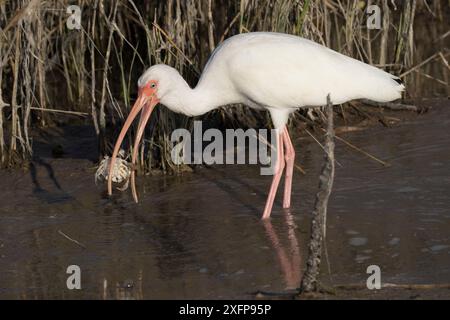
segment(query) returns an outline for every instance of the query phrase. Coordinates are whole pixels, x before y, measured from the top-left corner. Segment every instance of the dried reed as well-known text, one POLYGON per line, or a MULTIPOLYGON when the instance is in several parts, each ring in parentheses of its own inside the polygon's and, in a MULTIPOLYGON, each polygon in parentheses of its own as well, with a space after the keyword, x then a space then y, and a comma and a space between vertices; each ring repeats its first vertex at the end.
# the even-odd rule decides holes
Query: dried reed
MULTIPOLYGON (((66 10, 73 1, 63 0, 0 0, 0 163, 4 166, 19 164, 32 154, 32 128, 52 125, 54 118, 63 114, 44 111, 51 109, 90 115, 98 137, 101 155, 110 153, 112 143, 136 93, 136 80, 145 68, 156 63, 166 63, 180 70, 190 84, 194 85, 212 50, 227 37, 241 32, 258 31, 275 31, 301 35, 362 60, 403 75, 411 97, 430 95, 446 95, 450 94, 449 77, 448 33, 449 9, 447 0, 437 0, 430 3, 418 1, 405 1, 398 3, 386 0, 375 1, 307 0, 243 0, 232 2, 213 0, 169 0, 165 1, 103 0, 79 0, 75 2, 81 9, 81 30, 71 30, 65 25, 70 16, 66 10), (366 25, 367 18, 366 9, 369 4, 379 4, 383 13, 381 30, 369 30, 366 25), (436 80, 430 85, 430 77, 436 80)), ((166 172, 181 170, 170 161, 170 149, 169 132, 178 127, 190 128, 191 120, 160 107, 148 130, 150 134, 141 148, 140 165, 146 170, 158 168, 166 172)), ((225 120, 225 126, 259 126, 268 124, 268 116, 242 107, 231 109, 221 109, 206 117, 220 117, 225 120)))

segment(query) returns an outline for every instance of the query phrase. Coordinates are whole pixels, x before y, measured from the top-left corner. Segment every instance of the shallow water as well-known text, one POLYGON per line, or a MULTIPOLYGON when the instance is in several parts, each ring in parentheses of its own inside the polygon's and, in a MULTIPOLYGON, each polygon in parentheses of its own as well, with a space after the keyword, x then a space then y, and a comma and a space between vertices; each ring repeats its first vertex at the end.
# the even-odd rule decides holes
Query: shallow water
MULTIPOLYGON (((76 127, 71 134, 73 141, 69 144, 60 138, 67 154, 61 159, 52 159, 48 147, 37 145, 41 150, 29 172, 1 172, 0 239, 0 298, 93 298, 97 299, 210 298, 252 298, 255 291, 281 291, 298 287, 304 267, 312 207, 323 157, 322 149, 312 139, 296 139, 297 163, 307 171, 306 176, 295 171, 292 210, 282 210, 280 193, 270 222, 260 222, 260 218, 271 177, 260 176, 258 166, 218 166, 196 169, 195 173, 181 176, 138 177, 140 204, 133 204, 130 192, 116 192, 112 200, 105 197, 105 185, 94 185, 94 166, 88 157, 94 157, 95 144, 86 130, 79 134, 76 127), (67 290, 66 285, 66 268, 73 263, 81 267, 81 290, 67 290)), ((329 283, 366 283, 366 267, 374 264, 380 266, 383 282, 408 283, 450 283, 450 178, 448 166, 450 162, 450 108, 436 108, 428 113, 393 128, 373 128, 340 136, 389 163, 390 167, 385 167, 337 142, 336 155, 338 163, 335 184, 328 212, 327 251, 329 266, 323 262, 322 280, 329 283)))

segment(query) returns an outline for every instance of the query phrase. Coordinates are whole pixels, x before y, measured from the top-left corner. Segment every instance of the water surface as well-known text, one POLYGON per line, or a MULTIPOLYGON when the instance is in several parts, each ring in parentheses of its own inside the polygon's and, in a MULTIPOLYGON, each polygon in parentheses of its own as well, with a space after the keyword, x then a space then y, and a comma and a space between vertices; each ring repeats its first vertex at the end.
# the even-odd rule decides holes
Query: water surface
MULTIPOLYGON (((16 299, 61 298, 125 299, 206 298, 252 298, 255 291, 281 291, 298 287, 304 267, 310 220, 323 154, 321 149, 312 139, 296 139, 297 161, 306 171, 306 175, 295 172, 292 209, 282 210, 280 193, 270 222, 259 221, 271 177, 260 176, 258 166, 214 166, 181 176, 138 177, 141 203, 135 205, 129 192, 116 192, 112 199, 105 196, 105 185, 94 185, 95 143, 86 128, 71 128, 71 141, 63 139, 64 131, 51 138, 62 144, 66 152, 63 158, 55 159, 51 156, 50 147, 38 142, 36 160, 28 172, 1 172, 0 239, 0 297, 16 299), (82 269, 82 291, 66 289, 66 268, 74 263, 82 269)), ((450 134, 450 108, 441 107, 392 128, 375 128, 340 135, 346 139, 389 163, 390 167, 385 167, 337 142, 336 157, 339 163, 328 215, 327 258, 323 263, 322 281, 329 283, 366 283, 366 267, 373 264, 379 265, 382 271, 382 281, 400 283, 450 283, 450 134)))

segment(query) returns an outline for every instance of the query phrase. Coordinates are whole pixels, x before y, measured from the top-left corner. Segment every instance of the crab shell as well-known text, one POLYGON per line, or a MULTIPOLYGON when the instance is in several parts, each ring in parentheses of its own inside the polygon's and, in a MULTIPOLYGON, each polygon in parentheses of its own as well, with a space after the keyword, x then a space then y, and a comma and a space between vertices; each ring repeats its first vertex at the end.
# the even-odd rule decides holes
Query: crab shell
MULTIPOLYGON (((112 181, 116 183, 120 183, 129 179, 131 172, 130 168, 130 164, 124 159, 118 158, 114 165, 112 173, 112 181)), ((111 159, 106 155, 100 163, 95 175, 95 181, 102 179, 107 181, 108 177, 111 159)))

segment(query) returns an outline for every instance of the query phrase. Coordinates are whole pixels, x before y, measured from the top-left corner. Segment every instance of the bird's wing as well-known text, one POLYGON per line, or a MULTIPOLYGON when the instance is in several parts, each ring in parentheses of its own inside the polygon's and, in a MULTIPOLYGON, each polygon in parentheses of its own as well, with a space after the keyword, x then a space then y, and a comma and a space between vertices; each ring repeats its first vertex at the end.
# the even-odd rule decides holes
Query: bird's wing
POLYGON ((395 81, 396 77, 379 69, 343 55, 309 40, 294 36, 274 33, 252 33, 233 37, 226 41, 218 47, 205 68, 202 81, 214 81, 213 75, 222 74, 227 76, 220 78, 224 85, 231 85, 246 99, 258 104, 278 108, 296 108, 304 106, 320 106, 326 103, 327 95, 330 94, 332 101, 336 104, 355 99, 365 98, 377 101, 389 101, 399 98, 404 87, 395 81))

